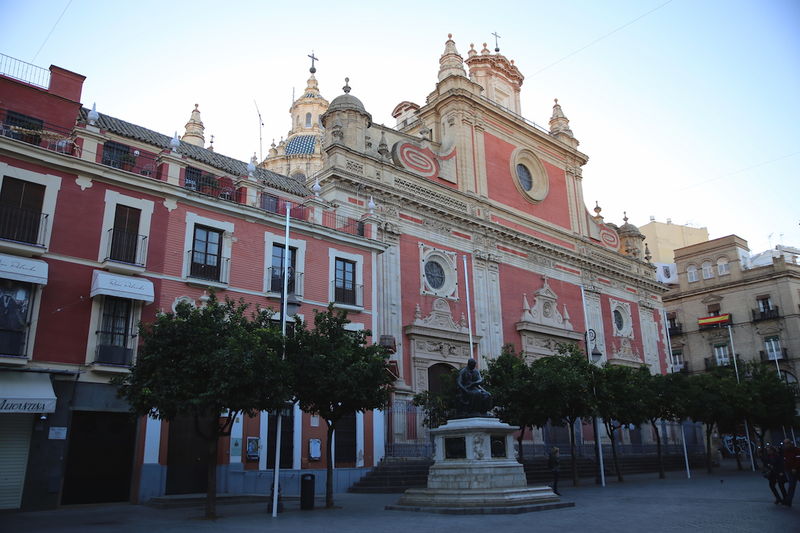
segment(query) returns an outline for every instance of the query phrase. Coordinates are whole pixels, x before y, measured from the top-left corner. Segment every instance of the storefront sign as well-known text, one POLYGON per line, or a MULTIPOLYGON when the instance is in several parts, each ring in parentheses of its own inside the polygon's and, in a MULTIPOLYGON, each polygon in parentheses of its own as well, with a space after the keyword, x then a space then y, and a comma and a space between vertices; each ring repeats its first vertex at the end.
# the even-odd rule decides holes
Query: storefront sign
POLYGON ((0 277, 17 281, 27 282, 46 285, 48 278, 48 265, 45 261, 20 257, 4 254, 0 254, 0 277))
POLYGON ((146 278, 118 275, 103 271, 95 270, 92 277, 92 285, 90 295, 93 297, 99 294, 109 295, 124 298, 139 300, 152 303, 154 299, 154 288, 152 282, 146 278))

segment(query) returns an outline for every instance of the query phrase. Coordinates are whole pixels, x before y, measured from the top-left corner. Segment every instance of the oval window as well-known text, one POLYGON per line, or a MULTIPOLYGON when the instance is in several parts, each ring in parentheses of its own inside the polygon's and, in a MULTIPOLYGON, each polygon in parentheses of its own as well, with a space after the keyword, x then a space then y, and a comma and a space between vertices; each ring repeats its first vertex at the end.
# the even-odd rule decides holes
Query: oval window
POLYGON ((437 261, 427 261, 424 268, 425 276, 427 282, 430 287, 435 290, 441 289, 444 285, 445 279, 445 273, 443 267, 437 261))
POLYGON ((619 310, 614 310, 613 314, 615 326, 617 330, 622 331, 624 327, 624 318, 622 314, 619 310))

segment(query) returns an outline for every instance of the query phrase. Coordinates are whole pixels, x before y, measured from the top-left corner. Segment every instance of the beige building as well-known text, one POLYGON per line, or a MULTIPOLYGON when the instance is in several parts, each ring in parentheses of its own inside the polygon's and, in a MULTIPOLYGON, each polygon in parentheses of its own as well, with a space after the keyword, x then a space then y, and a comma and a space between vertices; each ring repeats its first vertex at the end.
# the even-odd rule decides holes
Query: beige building
POLYGON ((651 216, 651 221, 638 229, 644 235, 654 263, 674 263, 674 250, 710 240, 707 228, 697 228, 685 225, 673 224, 669 218, 666 223, 655 221, 651 216))
POLYGON ((679 284, 663 296, 667 314, 672 352, 672 362, 674 371, 701 372, 712 366, 731 364, 733 352, 743 361, 760 361, 773 366, 791 382, 795 382, 800 368, 800 267, 795 256, 775 252, 769 262, 752 263, 746 241, 735 234, 674 250, 679 284))

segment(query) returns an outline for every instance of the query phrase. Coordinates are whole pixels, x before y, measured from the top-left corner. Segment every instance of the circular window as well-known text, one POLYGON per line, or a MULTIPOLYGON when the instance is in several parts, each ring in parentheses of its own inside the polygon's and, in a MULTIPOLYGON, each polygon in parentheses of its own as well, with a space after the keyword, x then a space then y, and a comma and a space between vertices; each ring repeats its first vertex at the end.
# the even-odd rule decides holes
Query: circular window
POLYGON ((614 323, 617 330, 622 331, 624 327, 625 322, 622 313, 618 310, 614 310, 613 313, 614 323))
POLYGON ((510 169, 512 176, 516 176, 515 184, 520 192, 524 194, 528 200, 536 202, 544 200, 548 194, 549 188, 549 183, 546 171, 538 157, 530 150, 526 148, 517 148, 512 154, 510 160, 510 169))
POLYGON ((441 289, 444 285, 445 281, 445 273, 441 264, 435 261, 427 260, 424 267, 425 277, 428 284, 432 289, 437 290, 441 289))
POLYGON ((532 177, 530 172, 526 166, 522 164, 517 164, 516 169, 517 178, 520 185, 525 191, 530 191, 532 187, 533 181, 532 177))

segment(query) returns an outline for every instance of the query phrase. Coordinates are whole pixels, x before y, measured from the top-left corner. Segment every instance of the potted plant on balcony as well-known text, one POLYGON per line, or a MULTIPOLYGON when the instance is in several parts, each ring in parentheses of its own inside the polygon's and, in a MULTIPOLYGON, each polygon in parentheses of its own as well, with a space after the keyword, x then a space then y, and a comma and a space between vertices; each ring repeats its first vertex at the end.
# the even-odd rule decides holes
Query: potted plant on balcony
POLYGON ((131 171, 134 167, 136 163, 136 158, 133 154, 129 153, 123 153, 120 157, 120 165, 122 170, 131 171))

